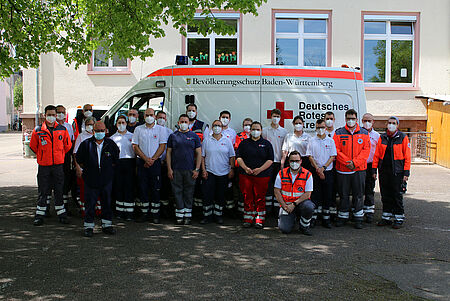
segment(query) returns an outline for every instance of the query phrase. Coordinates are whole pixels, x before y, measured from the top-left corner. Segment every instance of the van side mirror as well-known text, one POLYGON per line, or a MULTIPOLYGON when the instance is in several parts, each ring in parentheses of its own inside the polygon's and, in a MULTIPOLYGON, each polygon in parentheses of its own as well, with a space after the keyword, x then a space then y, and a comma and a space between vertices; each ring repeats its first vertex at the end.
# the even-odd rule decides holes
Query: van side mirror
POLYGON ((185 95, 185 104, 194 104, 195 102, 195 96, 193 95, 185 95))

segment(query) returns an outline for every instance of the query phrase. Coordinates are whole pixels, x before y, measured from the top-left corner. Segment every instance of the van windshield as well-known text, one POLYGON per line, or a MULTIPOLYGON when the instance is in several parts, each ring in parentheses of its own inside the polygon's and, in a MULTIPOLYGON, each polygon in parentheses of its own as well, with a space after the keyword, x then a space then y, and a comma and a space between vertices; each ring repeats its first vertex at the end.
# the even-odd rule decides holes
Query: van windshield
POLYGON ((112 134, 116 130, 116 126, 115 128, 116 121, 119 116, 123 115, 127 116, 128 111, 131 109, 136 109, 139 114, 138 122, 143 124, 144 120, 144 113, 147 108, 151 108, 156 111, 163 110, 164 107, 165 95, 163 92, 153 92, 149 93, 136 94, 130 97, 125 101, 114 107, 109 111, 107 115, 108 119, 107 122, 107 126, 112 134))

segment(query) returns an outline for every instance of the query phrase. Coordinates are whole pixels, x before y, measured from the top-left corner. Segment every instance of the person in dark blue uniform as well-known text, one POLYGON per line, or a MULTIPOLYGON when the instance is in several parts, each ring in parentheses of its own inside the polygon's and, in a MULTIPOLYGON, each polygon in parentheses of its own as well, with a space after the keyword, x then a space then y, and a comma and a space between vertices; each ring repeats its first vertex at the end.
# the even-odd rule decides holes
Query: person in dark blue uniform
POLYGON ((94 136, 82 142, 76 154, 77 163, 83 168, 83 177, 85 185, 84 191, 85 199, 85 206, 84 235, 92 238, 94 225, 95 203, 100 196, 102 209, 102 232, 112 235, 116 232, 112 225, 112 218, 111 195, 114 176, 114 170, 119 158, 119 149, 114 141, 105 137, 106 127, 102 121, 99 121, 94 124, 94 136))

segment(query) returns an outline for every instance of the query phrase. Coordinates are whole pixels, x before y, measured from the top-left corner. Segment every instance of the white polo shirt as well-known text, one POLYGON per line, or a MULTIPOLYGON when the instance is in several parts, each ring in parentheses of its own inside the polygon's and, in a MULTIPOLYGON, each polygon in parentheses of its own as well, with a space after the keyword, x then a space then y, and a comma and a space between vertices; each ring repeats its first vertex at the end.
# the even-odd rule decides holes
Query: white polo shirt
POLYGON ((66 122, 63 125, 67 130, 69 134, 69 136, 72 142, 74 139, 73 129, 72 125, 66 122))
POLYGON ((262 137, 267 140, 272 144, 274 155, 274 162, 278 163, 281 161, 282 153, 282 148, 283 142, 288 133, 286 129, 280 126, 279 125, 276 129, 270 126, 265 128, 264 128, 262 132, 262 137))
POLYGON ((78 135, 78 136, 75 142, 73 153, 76 153, 81 143, 87 139, 93 136, 94 135, 85 131, 78 135))
POLYGON ((373 162, 374 152, 375 154, 377 144, 380 137, 380 134, 373 129, 370 132, 369 130, 370 146, 370 152, 369 156, 367 160, 367 163, 371 163, 373 162))
POLYGON ((229 173, 231 168, 229 160, 230 158, 235 156, 235 153, 233 145, 229 139, 222 135, 222 136, 219 140, 215 139, 212 135, 207 135, 204 140, 202 144, 202 155, 205 159, 205 166, 207 171, 217 176, 223 176, 229 173))
MULTIPOLYGON (((319 138, 316 134, 316 136, 311 138, 309 141, 306 154, 308 156, 312 156, 318 165, 318 167, 323 167, 331 156, 337 156, 336 146, 334 140, 326 135, 323 139, 319 138)), ((333 166, 333 162, 325 169, 328 171, 332 170, 333 166)))
MULTIPOLYGON (((232 143, 234 145, 236 141, 236 136, 237 134, 235 130, 229 127, 228 128, 223 130, 221 133, 225 138, 229 139, 232 143)), ((204 136, 212 136, 213 134, 212 130, 209 126, 208 128, 206 128, 204 132, 204 136)))
MULTIPOLYGON (((305 192, 313 191, 313 178, 311 175, 306 182, 305 187, 305 192)), ((276 188, 281 189, 281 182, 280 173, 278 173, 275 181, 274 186, 276 188)), ((292 183, 294 183, 297 175, 295 175, 291 172, 292 183)))
POLYGON ((309 141, 312 137, 310 135, 304 132, 303 132, 301 136, 298 136, 294 133, 290 133, 285 137, 282 148, 283 151, 287 151, 289 155, 289 153, 295 150, 299 152, 302 157, 306 156, 306 153, 309 141))
MULTIPOLYGON (((173 131, 173 130, 165 126, 163 127, 166 131, 167 138, 168 137, 169 137, 171 133, 172 135, 173 131)), ((165 149, 161 156, 160 157, 160 158, 163 162, 166 158, 166 156, 167 148, 165 148, 165 149)))
POLYGON ((144 124, 137 127, 134 132, 132 139, 132 144, 138 145, 141 150, 144 154, 144 155, 148 157, 152 157, 156 152, 160 144, 166 144, 168 139, 167 132, 163 127, 156 124, 150 128, 144 124))
POLYGON ((135 158, 135 155, 132 144, 132 140, 133 134, 127 131, 124 135, 118 132, 115 133, 111 138, 116 144, 120 150, 119 159, 131 158, 135 158))

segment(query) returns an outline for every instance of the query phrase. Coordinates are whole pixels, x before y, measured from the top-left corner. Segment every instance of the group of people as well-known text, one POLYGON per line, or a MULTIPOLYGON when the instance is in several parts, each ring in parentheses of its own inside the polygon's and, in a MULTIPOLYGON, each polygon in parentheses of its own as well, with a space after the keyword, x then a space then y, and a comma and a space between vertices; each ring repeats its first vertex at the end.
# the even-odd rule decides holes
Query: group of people
POLYGON ((323 227, 343 226, 352 218, 354 227, 361 230, 364 220, 372 224, 374 217, 374 189, 378 171, 383 211, 379 226, 392 225, 396 230, 404 224, 404 213, 402 189, 409 177, 411 157, 408 136, 398 130, 399 120, 393 116, 388 119, 386 133, 380 134, 373 129, 374 117, 367 112, 362 118, 362 128, 358 123, 358 113, 352 109, 345 112, 345 126, 335 129, 335 114, 329 111, 315 123, 316 132, 310 135, 304 131, 302 117, 297 116, 292 120, 294 131, 290 133, 280 125, 281 113, 278 109, 271 110, 271 125, 264 128, 260 122, 245 117, 239 134, 230 127, 231 113, 225 110, 209 125, 197 119, 197 104, 187 104, 186 114, 180 114, 174 132, 167 125, 167 113, 149 108, 144 111, 143 123, 139 123, 139 113, 135 108, 115 119, 116 132, 111 136, 104 123, 92 117, 92 105, 85 105, 81 115, 77 116, 72 125, 68 123, 64 106, 49 105, 45 109, 45 122, 33 130, 30 146, 37 156, 39 198, 33 225, 42 225, 49 210, 49 201, 53 192, 56 212, 61 223, 67 223, 69 192, 74 196, 79 195, 79 206, 84 218, 84 235, 90 238, 93 234, 95 216, 100 215, 104 234, 116 234, 112 222, 114 216, 126 220, 161 222, 161 209, 173 206, 176 225, 191 225, 194 205, 201 206, 202 215, 201 224, 213 222, 223 224, 224 213, 242 213, 243 228, 253 227, 263 229, 267 216, 276 215, 280 232, 291 233, 297 224, 301 233, 311 235, 311 229, 320 221, 323 227))

